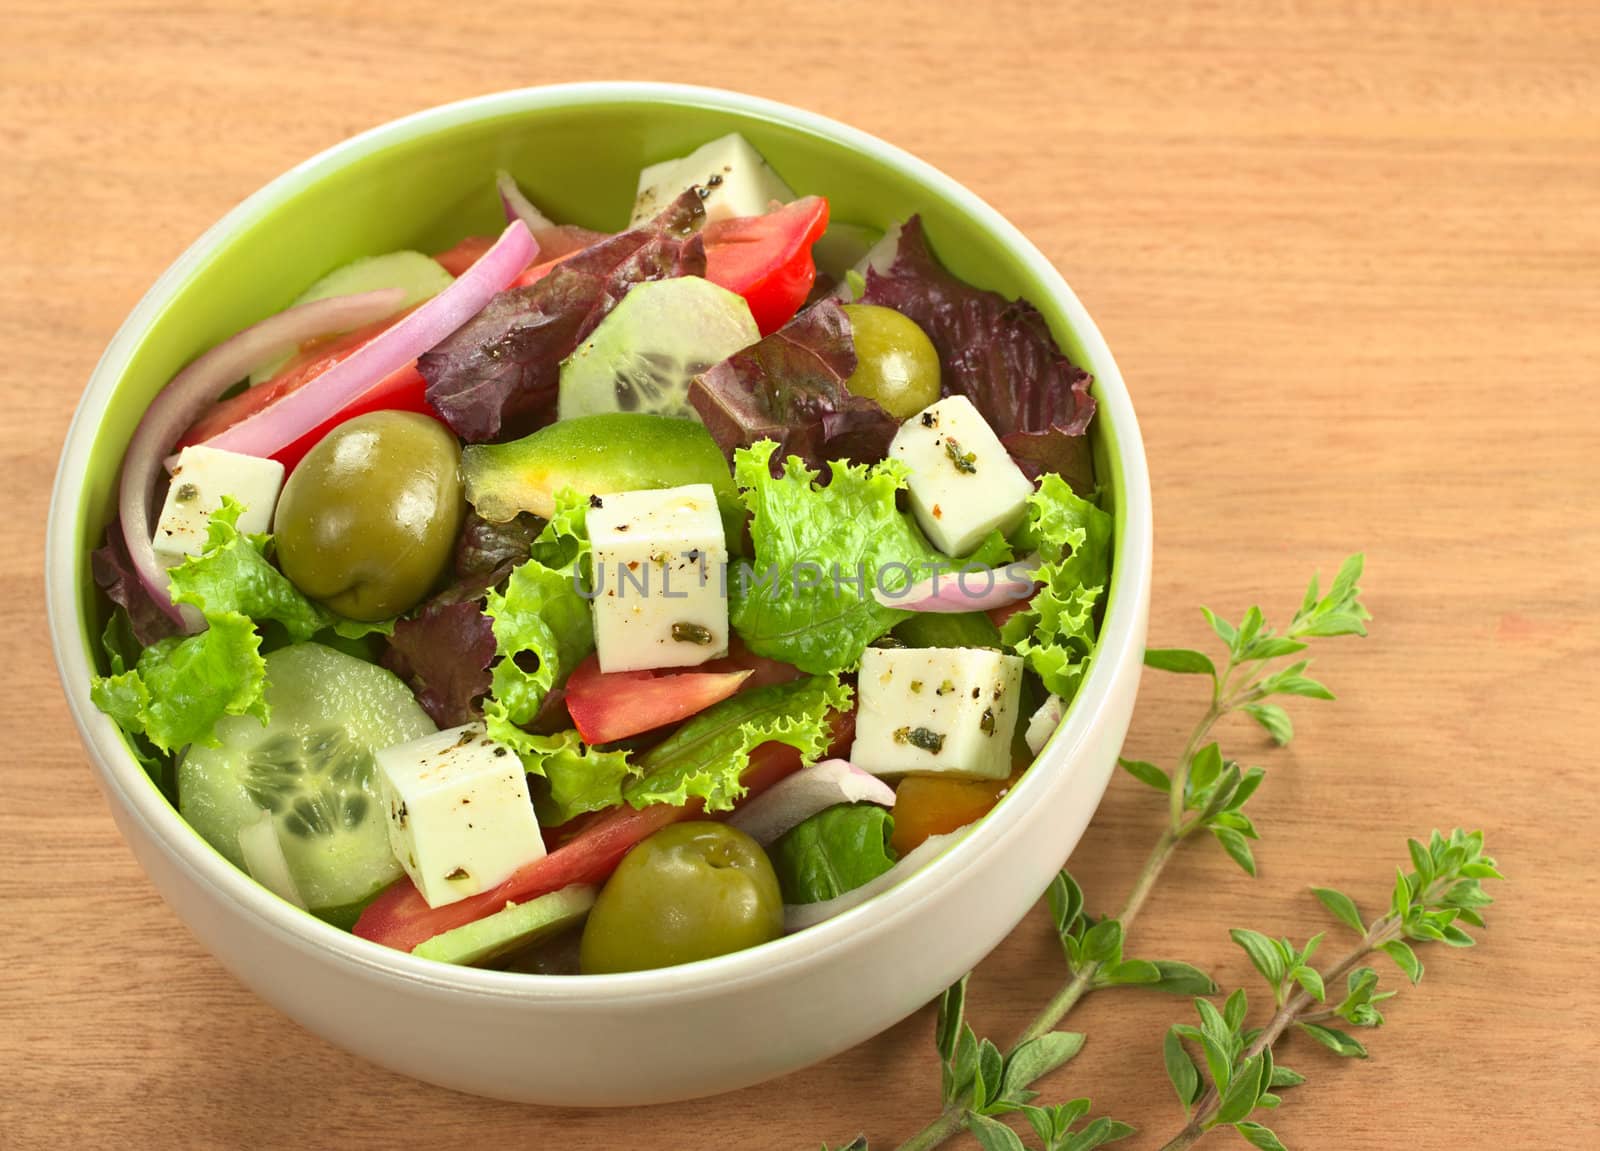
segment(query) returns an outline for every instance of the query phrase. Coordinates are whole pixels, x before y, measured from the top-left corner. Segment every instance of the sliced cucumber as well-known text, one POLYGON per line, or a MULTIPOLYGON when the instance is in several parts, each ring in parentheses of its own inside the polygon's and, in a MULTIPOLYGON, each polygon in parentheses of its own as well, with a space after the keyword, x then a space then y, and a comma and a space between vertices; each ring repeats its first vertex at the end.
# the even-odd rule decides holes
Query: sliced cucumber
POLYGON ((442 962, 463 965, 476 965, 485 963, 548 938, 581 920, 594 904, 598 890, 594 886, 574 885, 520 904, 512 903, 492 915, 433 937, 416 946, 412 954, 442 962))
POLYGON ((701 277, 689 276, 637 284, 561 366, 558 413, 560 419, 611 412, 645 412, 677 417, 695 417, 687 398, 690 379, 761 338, 745 299, 701 277))
POLYGON ((847 272, 864 260, 883 235, 878 229, 839 221, 830 221, 822 236, 812 246, 812 255, 818 272, 836 281, 842 281, 847 272))
MULTIPOLYGON (((293 301, 292 306, 341 295, 356 294, 390 288, 402 288, 406 294, 396 311, 410 307, 434 296, 453 282, 453 277, 435 259, 416 251, 402 250, 371 257, 363 258, 337 268, 320 279, 293 301)), ((262 382, 277 374, 293 356, 288 356, 257 370, 249 378, 252 385, 262 382)))
POLYGON ((249 716, 228 717, 217 724, 218 747, 192 747, 178 769, 179 810, 196 831, 236 865, 276 888, 284 878, 312 911, 359 902, 400 876, 402 868, 392 853, 374 771, 374 751, 437 730, 403 682, 384 669, 320 644, 304 643, 278 649, 265 658, 271 721, 264 726, 249 716), (263 811, 269 812, 284 870, 277 869, 261 823, 263 811))

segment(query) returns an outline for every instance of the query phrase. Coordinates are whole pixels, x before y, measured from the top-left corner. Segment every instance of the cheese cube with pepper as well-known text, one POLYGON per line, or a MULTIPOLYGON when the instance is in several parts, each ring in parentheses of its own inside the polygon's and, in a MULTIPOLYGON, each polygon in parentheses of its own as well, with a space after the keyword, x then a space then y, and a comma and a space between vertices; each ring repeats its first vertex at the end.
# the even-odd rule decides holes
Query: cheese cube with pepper
POLYGON ((728 653, 729 609, 724 589, 727 546, 714 490, 707 483, 672 488, 624 492, 592 497, 586 523, 592 547, 594 595, 592 605, 598 662, 602 672, 629 671, 697 665, 728 653))
POLYGON ((948 556, 967 554, 993 530, 1010 531, 1021 519, 1033 485, 1013 461, 993 430, 964 395, 944 397, 903 424, 891 443, 888 455, 907 464, 910 502, 920 526, 931 542, 948 556))
POLYGON ((387 817, 391 848, 429 907, 440 907, 496 887, 522 866, 542 857, 546 850, 532 805, 523 762, 512 750, 489 738, 480 722, 439 732, 376 752, 377 774, 387 817))
POLYGON ((973 779, 1005 779, 1012 773, 1011 747, 1018 717, 1023 661, 1018 657, 986 648, 868 648, 862 655, 858 680, 859 705, 850 761, 873 774, 934 773, 973 779))
POLYGON ((172 471, 169 490, 152 540, 157 556, 169 566, 204 552, 211 515, 222 506, 223 496, 230 496, 244 506, 236 526, 241 533, 256 534, 270 532, 272 519, 285 474, 284 466, 277 461, 196 445, 183 448, 172 471))
POLYGON ((640 171, 631 224, 636 226, 655 217, 689 188, 699 187, 708 223, 733 218, 766 214, 773 202, 788 203, 796 196, 754 147, 741 134, 733 133, 704 144, 689 155, 654 164, 640 171))

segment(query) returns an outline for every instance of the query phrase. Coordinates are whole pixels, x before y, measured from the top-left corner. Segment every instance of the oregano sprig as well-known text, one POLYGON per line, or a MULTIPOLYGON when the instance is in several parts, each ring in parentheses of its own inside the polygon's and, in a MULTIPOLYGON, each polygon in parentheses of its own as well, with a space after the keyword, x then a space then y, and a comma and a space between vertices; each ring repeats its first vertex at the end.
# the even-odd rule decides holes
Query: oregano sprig
MULTIPOLYGON (((1041 1061, 1039 1070, 1019 1055, 1041 1040, 1059 1044, 1057 1026, 1088 992, 1116 986, 1138 986, 1180 994, 1203 995, 1216 991, 1208 975, 1191 965, 1171 960, 1128 959, 1124 954, 1125 935, 1180 843, 1205 830, 1252 876, 1256 870, 1249 843, 1258 833, 1242 808, 1263 782, 1265 771, 1226 759, 1210 732, 1224 718, 1241 712, 1262 726, 1281 747, 1293 737, 1289 714, 1272 697, 1335 698, 1325 686, 1306 675, 1310 660, 1295 659, 1314 638, 1365 634, 1370 615, 1359 600, 1363 558, 1359 553, 1344 561, 1325 595, 1315 575, 1289 625, 1280 634, 1267 626, 1261 608, 1252 606, 1236 626, 1205 607, 1201 611, 1227 649, 1221 667, 1203 652, 1186 649, 1148 649, 1146 667, 1211 678, 1211 699, 1171 772, 1144 761, 1118 760, 1131 775, 1169 795, 1169 818, 1118 915, 1097 920, 1085 913, 1083 892, 1069 874, 1062 870, 1047 893, 1051 916, 1066 957, 1069 978, 1011 1046, 1003 1051, 989 1040, 967 1039, 964 1022, 950 1023, 951 988, 942 1000, 937 1038, 944 1071, 940 1114, 898 1150, 927 1151, 964 1129, 1001 1141, 996 1127, 1018 1136, 993 1116, 1026 1106, 1014 1096, 1044 1074, 1065 1062, 1041 1061), (996 1074, 1003 1086, 995 1095, 996 1074)), ((1072 1135, 1080 1143, 1062 1143, 1053 1125, 1047 1138, 1034 1108, 1024 1112, 1047 1148, 1069 1146, 1078 1151, 1116 1137, 1125 1125, 1098 1120, 1072 1135)), ((966 979, 962 980, 957 1002, 964 1004, 966 979)))
POLYGON ((1387 913, 1366 924, 1353 900, 1334 889, 1314 888, 1313 893, 1343 924, 1361 936, 1354 949, 1321 973, 1309 963, 1323 936, 1318 934, 1301 947, 1251 930, 1235 929, 1231 935, 1272 990, 1275 1012, 1264 1028, 1245 1030, 1246 991, 1234 990, 1221 1010, 1204 998, 1194 1000, 1200 1026, 1177 1024, 1168 1031, 1163 1050, 1168 1076, 1186 1112, 1187 1125, 1163 1147, 1163 1151, 1182 1151, 1219 1127, 1231 1126, 1261 1151, 1285 1151, 1276 1134, 1251 1116, 1279 1105, 1278 1090, 1305 1083, 1304 1077, 1275 1063, 1274 1047, 1291 1026, 1342 1057, 1366 1058, 1366 1046, 1345 1028, 1375 1028, 1385 1021, 1377 1005, 1397 993, 1379 989, 1380 975, 1364 961, 1379 951, 1389 956, 1414 986, 1424 970, 1412 944, 1425 941, 1466 948, 1476 942, 1461 924, 1484 927, 1481 910, 1493 901, 1482 888, 1482 879, 1504 878, 1483 850, 1483 833, 1454 830, 1446 837, 1435 830, 1427 843, 1408 839, 1412 870, 1399 869, 1387 913), (1200 1051, 1209 1086, 1186 1044, 1200 1051), (1328 990, 1344 982, 1338 1003, 1329 1004, 1328 990))

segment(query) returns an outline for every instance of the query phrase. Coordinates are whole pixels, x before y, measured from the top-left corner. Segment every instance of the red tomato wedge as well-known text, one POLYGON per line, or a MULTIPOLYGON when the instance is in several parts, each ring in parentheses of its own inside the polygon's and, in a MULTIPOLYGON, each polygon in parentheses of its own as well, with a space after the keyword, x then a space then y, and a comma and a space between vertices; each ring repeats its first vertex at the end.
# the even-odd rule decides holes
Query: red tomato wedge
MULTIPOLYGON (((662 827, 701 815, 702 803, 696 799, 682 807, 656 805, 637 810, 623 806, 597 816, 583 830, 547 855, 528 864, 492 890, 437 908, 430 908, 408 877, 402 878, 379 895, 363 912, 352 930, 355 935, 408 953, 429 938, 475 921, 504 908, 507 903, 521 903, 575 884, 602 884, 630 849, 662 827)), ((756 748, 741 779, 753 797, 800 768, 799 752, 785 744, 768 743, 756 748)), ((854 731, 853 713, 832 717, 834 740, 830 754, 848 747, 854 731)))
POLYGON ((736 693, 752 672, 748 671, 710 672, 687 671, 677 672, 647 670, 604 673, 599 670, 598 656, 592 655, 576 668, 566 684, 565 702, 578 733, 589 743, 608 743, 682 720, 736 693))
POLYGON ((565 702, 575 727, 588 743, 608 743, 677 722, 733 695, 741 688, 788 682, 801 674, 790 665, 755 655, 736 643, 728 656, 691 668, 604 673, 599 670, 598 656, 592 655, 573 672, 565 686, 565 702))
POLYGON ((996 627, 1002 627, 1010 617, 1020 611, 1027 610, 1032 597, 989 609, 986 613, 996 627))
POLYGON ((811 247, 827 228, 829 212, 827 199, 809 195, 760 216, 727 219, 707 224, 702 233, 706 255, 706 278, 744 297, 763 337, 789 322, 810 293, 817 275, 811 247))
MULTIPOLYGON (((274 377, 216 404, 182 435, 175 449, 210 439, 240 421, 268 407, 307 384, 397 322, 406 311, 351 332, 309 342, 293 360, 274 377)), ((291 471, 304 455, 334 427, 358 415, 380 410, 410 411, 441 419, 425 398, 426 384, 413 363, 390 374, 336 413, 272 456, 291 471)))
MULTIPOLYGON (((521 287, 535 282, 564 259, 606 238, 610 234, 572 225, 554 225, 533 230, 533 237, 538 247, 534 261, 509 287, 521 287)), ((434 259, 453 275, 458 276, 473 264, 495 241, 495 236, 468 236, 451 249, 436 255, 434 259)))
POLYGON ((477 261, 495 242, 496 236, 468 236, 449 249, 432 257, 454 277, 459 277, 477 261))

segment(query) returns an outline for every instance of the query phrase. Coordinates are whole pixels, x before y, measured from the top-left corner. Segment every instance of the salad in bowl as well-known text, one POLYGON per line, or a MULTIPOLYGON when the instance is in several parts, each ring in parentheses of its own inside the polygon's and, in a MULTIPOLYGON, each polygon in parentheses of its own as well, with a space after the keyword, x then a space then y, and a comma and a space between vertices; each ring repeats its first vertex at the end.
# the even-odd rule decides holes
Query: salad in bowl
POLYGON ((457 236, 448 247, 370 253, 307 284, 291 306, 219 341, 176 374, 144 412, 121 464, 114 518, 91 565, 108 607, 90 697, 191 828, 257 884, 356 937, 442 963, 574 975, 643 971, 713 958, 807 930, 890 888, 941 855, 1016 785, 1064 716, 1093 660, 1111 572, 1113 521, 1095 480, 1092 378, 1060 348, 1034 305, 969 283, 945 268, 915 212, 881 231, 834 218, 833 206, 732 131, 639 171, 628 226, 608 233, 550 219, 506 170, 481 173, 503 204, 504 230, 457 236))

